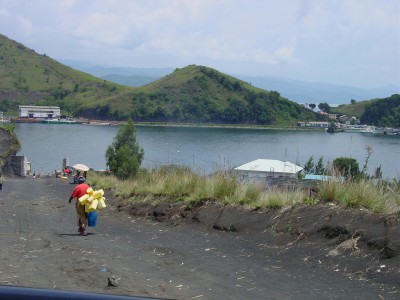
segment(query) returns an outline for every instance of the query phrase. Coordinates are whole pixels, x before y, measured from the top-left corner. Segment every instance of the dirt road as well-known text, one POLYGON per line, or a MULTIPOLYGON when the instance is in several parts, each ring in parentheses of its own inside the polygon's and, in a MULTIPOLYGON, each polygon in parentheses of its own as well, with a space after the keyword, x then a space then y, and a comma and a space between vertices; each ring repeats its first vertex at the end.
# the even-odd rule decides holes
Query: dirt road
POLYGON ((325 268, 323 264, 310 264, 305 260, 279 255, 280 250, 254 238, 240 233, 214 230, 210 230, 195 224, 179 224, 175 226, 130 216, 110 207, 100 212, 97 227, 89 229, 89 236, 78 236, 74 206, 67 201, 74 186, 54 178, 36 179, 6 178, 3 189, 0 193, 0 225, 1 247, 0 284, 18 286, 94 292, 101 293, 183 299, 399 299, 398 285, 384 284, 325 268), (118 281, 118 287, 107 287, 108 279, 114 275, 118 281))

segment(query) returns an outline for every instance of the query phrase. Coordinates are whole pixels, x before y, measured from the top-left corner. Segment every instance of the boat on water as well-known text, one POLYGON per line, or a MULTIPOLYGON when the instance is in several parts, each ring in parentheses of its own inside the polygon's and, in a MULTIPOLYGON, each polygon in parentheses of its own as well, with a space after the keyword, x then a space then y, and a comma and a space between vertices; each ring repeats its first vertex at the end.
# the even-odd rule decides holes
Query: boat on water
POLYGON ((385 134, 386 130, 386 128, 385 127, 381 127, 371 126, 371 130, 372 132, 370 133, 377 134, 385 134))
POLYGON ((400 135, 400 130, 395 128, 385 128, 385 130, 384 134, 391 135, 400 135))
POLYGON ((385 134, 386 129, 385 127, 369 126, 368 126, 364 129, 366 130, 361 131, 362 133, 373 134, 385 134))
POLYGON ((42 123, 51 124, 76 124, 76 121, 72 119, 64 118, 47 118, 42 120, 42 123))
POLYGON ((383 127, 374 126, 370 125, 346 125, 343 129, 344 132, 348 132, 352 133, 359 132, 357 133, 376 134, 397 135, 400 135, 400 130, 395 128, 383 127))
POLYGON ((365 125, 347 125, 343 128, 344 132, 353 133, 357 132, 360 133, 373 133, 371 126, 365 125))

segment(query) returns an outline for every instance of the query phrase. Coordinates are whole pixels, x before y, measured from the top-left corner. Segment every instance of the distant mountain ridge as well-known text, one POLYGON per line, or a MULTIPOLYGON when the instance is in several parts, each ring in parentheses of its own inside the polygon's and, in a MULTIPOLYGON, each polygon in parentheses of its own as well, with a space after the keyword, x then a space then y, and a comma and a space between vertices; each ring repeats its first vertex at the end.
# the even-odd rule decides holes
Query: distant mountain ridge
MULTIPOLYGON (((298 103, 313 103, 317 104, 325 102, 333 106, 341 104, 349 104, 352 100, 361 101, 378 98, 384 98, 396 93, 400 93, 400 88, 392 85, 376 88, 361 88, 357 87, 336 85, 327 83, 311 82, 266 76, 249 76, 238 74, 230 74, 230 75, 242 80, 250 83, 256 87, 270 91, 273 90, 278 91, 282 96, 298 103)), ((170 73, 175 69, 171 68, 138 68, 104 67, 71 61, 64 61, 67 65, 101 78, 117 83, 137 87, 153 82, 170 73)))

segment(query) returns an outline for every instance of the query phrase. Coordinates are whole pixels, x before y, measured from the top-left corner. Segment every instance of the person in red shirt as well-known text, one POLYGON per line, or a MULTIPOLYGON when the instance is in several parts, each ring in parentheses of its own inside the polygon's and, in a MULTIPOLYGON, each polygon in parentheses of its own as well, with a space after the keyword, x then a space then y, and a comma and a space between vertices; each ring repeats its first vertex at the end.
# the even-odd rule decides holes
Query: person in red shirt
POLYGON ((87 225, 87 219, 85 211, 85 206, 80 204, 78 200, 81 196, 85 195, 89 186, 89 185, 85 183, 86 179, 85 177, 81 176, 77 178, 78 185, 74 188, 74 189, 69 199, 69 204, 73 200, 71 199, 76 198, 76 210, 78 217, 78 224, 79 228, 78 230, 80 234, 80 235, 85 236, 87 235, 86 229, 87 225))

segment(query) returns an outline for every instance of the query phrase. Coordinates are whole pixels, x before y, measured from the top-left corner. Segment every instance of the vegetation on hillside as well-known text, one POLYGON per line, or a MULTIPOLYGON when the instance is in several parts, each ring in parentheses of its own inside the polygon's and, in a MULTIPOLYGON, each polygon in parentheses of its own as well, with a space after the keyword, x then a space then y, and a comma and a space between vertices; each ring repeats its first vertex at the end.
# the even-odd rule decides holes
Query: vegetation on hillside
MULTIPOLYGON (((280 96, 278 91, 266 91, 255 87, 250 84, 207 67, 192 65, 179 69, 161 79, 144 86, 136 88, 119 85, 67 67, 50 58, 45 54, 41 55, 19 43, 0 35, 0 108, 7 115, 17 115, 19 105, 50 105, 59 106, 64 114, 96 119, 124 120, 131 118, 137 122, 158 122, 203 123, 294 126, 299 121, 310 121, 323 120, 324 117, 298 104, 280 96)), ((354 103, 336 108, 329 108, 332 112, 356 116, 363 122, 380 126, 400 127, 399 108, 399 95, 394 95, 388 98, 354 103)))
POLYGON ((99 79, 88 74, 80 72, 61 64, 50 58, 45 54, 41 55, 19 43, 9 39, 3 35, 0 35, 0 109, 9 115, 16 115, 18 111, 18 105, 49 105, 60 106, 64 114, 72 114, 83 107, 96 107, 98 102, 108 97, 122 93, 125 89, 125 87, 99 79))
POLYGON ((335 113, 344 114, 350 116, 354 116, 358 118, 362 124, 366 124, 385 127, 391 127, 400 128, 400 94, 395 94, 391 96, 386 98, 369 100, 369 101, 356 102, 349 105, 341 105, 336 108, 332 108, 332 112, 335 113))
POLYGON ((0 34, 0 100, 2 100, 0 108, 8 115, 17 113, 18 105, 51 105, 60 106, 64 114, 101 119, 125 120, 131 118, 136 121, 159 122, 211 123, 277 125, 295 125, 297 121, 315 121, 323 117, 298 104, 280 96, 276 91, 266 91, 207 67, 193 65, 179 69, 157 81, 139 88, 127 87, 96 78, 58 63, 44 54, 40 55, 18 43, 0 34))
POLYGON ((0 148, 0 171, 1 171, 4 165, 9 158, 13 155, 15 155, 20 148, 20 144, 18 140, 14 131, 16 125, 12 124, 7 124, 7 123, 3 125, 0 125, 0 141, 1 139, 0 148))
POLYGON ((362 123, 374 125, 379 126, 384 126, 391 127, 400 128, 400 94, 395 94, 388 98, 382 99, 376 102, 369 104, 365 109, 363 113, 360 118, 360 120, 362 123))
POLYGON ((206 67, 192 65, 184 68, 175 70, 172 74, 139 89, 140 93, 135 93, 132 99, 134 108, 132 116, 133 120, 142 121, 149 120, 167 122, 179 122, 214 123, 235 124, 287 125, 294 125, 299 120, 316 120, 320 116, 298 104, 281 97, 279 93, 275 91, 268 92, 254 87, 249 84, 206 67))

